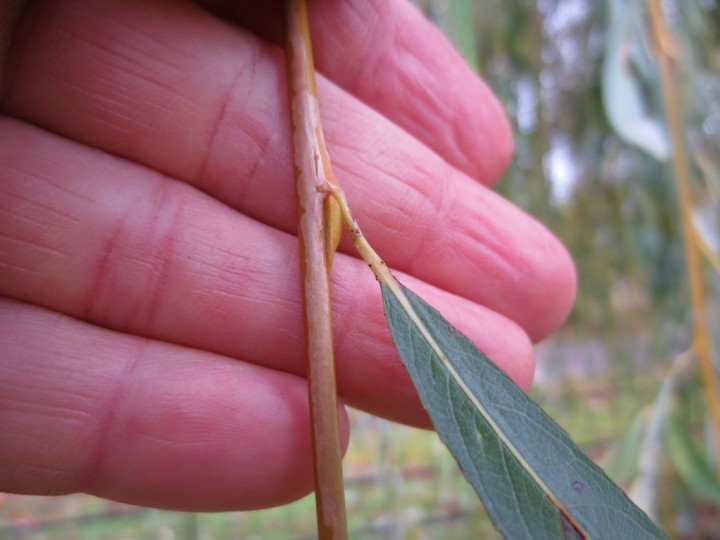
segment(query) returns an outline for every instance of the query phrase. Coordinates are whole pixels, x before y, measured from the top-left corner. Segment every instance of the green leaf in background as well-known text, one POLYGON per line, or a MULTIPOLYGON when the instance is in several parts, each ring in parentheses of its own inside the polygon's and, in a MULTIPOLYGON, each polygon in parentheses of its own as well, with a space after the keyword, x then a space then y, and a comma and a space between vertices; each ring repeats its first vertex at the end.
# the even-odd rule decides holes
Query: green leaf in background
POLYGON ((589 458, 576 447, 567 434, 502 371, 433 308, 402 285, 380 280, 386 314, 395 343, 437 431, 454 455, 465 475, 480 496, 496 526, 504 536, 517 540, 570 538, 645 539, 666 537, 589 458))
POLYGON ((628 482, 632 480, 638 473, 638 463, 645 431, 646 431, 649 418, 651 412, 649 407, 646 407, 637 415, 629 428, 622 437, 620 437, 600 461, 602 467, 610 477, 619 483, 628 482))
POLYGON ((703 202, 694 204, 691 213, 691 218, 694 230, 699 247, 716 271, 720 272, 720 222, 718 201, 714 200, 716 197, 710 195, 703 202))
POLYGON ((450 2, 443 0, 430 0, 424 3, 430 17, 452 41, 460 53, 474 70, 478 70, 477 38, 474 25, 475 19, 475 10, 477 3, 473 0, 454 0, 450 2))
POLYGON ((668 418, 664 427, 665 441, 668 455, 674 467, 691 492, 719 507, 720 505, 720 480, 717 473, 710 465, 706 454, 695 442, 684 420, 675 410, 668 418))
POLYGON ((612 0, 610 4, 610 16, 602 76, 602 99, 608 120, 617 134, 627 142, 647 152, 659 161, 667 161, 670 150, 668 138, 663 122, 649 114, 647 101, 644 95, 642 76, 648 77, 648 73, 652 68, 644 58, 638 30, 639 24, 639 4, 632 0, 612 0))
POLYGON ((665 451, 663 438, 664 428, 681 378, 688 366, 690 355, 686 353, 682 353, 674 358, 670 370, 664 378, 659 391, 650 409, 649 418, 640 443, 638 459, 638 471, 627 491, 629 495, 636 505, 653 518, 658 518, 660 486, 662 479, 663 456, 665 451))

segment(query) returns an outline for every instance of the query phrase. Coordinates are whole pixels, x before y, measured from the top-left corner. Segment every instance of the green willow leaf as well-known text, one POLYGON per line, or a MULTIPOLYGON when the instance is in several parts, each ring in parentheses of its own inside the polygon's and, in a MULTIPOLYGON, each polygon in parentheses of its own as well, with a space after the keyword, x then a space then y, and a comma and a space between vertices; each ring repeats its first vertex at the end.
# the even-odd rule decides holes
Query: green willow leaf
POLYGON ((692 493, 710 502, 716 506, 720 506, 720 479, 709 463, 704 451, 696 444, 685 420, 678 412, 674 411, 668 417, 664 427, 664 435, 668 456, 675 469, 692 493))
POLYGON ((657 85, 657 69, 652 64, 652 59, 643 53, 639 22, 641 18, 640 3, 627 0, 613 0, 609 3, 611 16, 609 21, 602 75, 602 99, 608 120, 617 134, 627 142, 638 147, 647 152, 659 161, 664 162, 669 158, 670 150, 669 139, 664 125, 661 120, 648 112, 649 106, 646 99, 643 84, 657 85))
POLYGON ((479 495, 496 527, 505 537, 515 539, 645 539, 666 537, 597 466, 576 447, 568 435, 501 370, 434 309, 405 287, 380 281, 386 315, 396 345, 439 435, 454 455, 465 475, 479 495))
POLYGON ((628 483, 638 474, 639 457, 641 453, 643 438, 647 428, 651 411, 647 406, 637 415, 628 429, 621 437, 616 440, 611 448, 599 462, 605 471, 615 482, 628 483))

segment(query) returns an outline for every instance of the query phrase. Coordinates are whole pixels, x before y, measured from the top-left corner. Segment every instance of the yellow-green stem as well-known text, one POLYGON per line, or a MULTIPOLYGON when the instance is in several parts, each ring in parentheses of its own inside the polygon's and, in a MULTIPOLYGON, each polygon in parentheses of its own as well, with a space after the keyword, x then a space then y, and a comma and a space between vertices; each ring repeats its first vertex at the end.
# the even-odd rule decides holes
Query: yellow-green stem
POLYGON ((308 380, 312 433, 314 474, 317 511, 318 535, 321 540, 343 540, 347 538, 347 529, 342 470, 342 454, 338 423, 330 295, 328 277, 330 262, 339 227, 339 216, 318 188, 334 181, 322 135, 306 7, 304 0, 287 0, 285 13, 286 61, 292 122, 294 154, 298 200, 300 254, 302 277, 308 362, 308 380))
POLYGON ((693 316, 693 349, 700 361, 701 373, 714 434, 715 461, 716 467, 720 471, 720 403, 717 392, 717 383, 713 365, 704 301, 705 297, 703 272, 699 240, 692 221, 691 210, 690 175, 684 141, 684 130, 680 112, 679 100, 676 95, 673 68, 668 50, 670 43, 670 32, 665 22, 659 0, 648 0, 650 16, 658 62, 660 67, 661 83, 673 153, 674 171, 679 199, 684 238, 685 254, 686 258, 693 316))

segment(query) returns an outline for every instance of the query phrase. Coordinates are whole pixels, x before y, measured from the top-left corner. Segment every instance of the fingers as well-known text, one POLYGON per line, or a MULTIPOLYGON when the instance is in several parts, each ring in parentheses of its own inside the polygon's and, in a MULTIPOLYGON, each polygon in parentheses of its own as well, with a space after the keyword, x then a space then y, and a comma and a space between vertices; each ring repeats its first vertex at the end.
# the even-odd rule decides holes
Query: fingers
POLYGON ((396 123, 460 170, 486 183, 496 181, 508 165, 512 152, 512 135, 507 118, 499 102, 482 80, 478 78, 438 29, 407 1, 355 0, 351 2, 320 1, 312 5, 313 22, 316 26, 318 66, 336 83, 396 123))
MULTIPOLYGON (((145 506, 201 511, 258 508, 286 503, 304 495, 313 489, 306 382, 301 378, 203 352, 109 331, 36 307, 0 299, 0 432, 0 490, 32 494, 59 494, 80 491, 145 506)), ((347 418, 341 413, 343 440, 347 443, 347 418)))
MULTIPOLYGON (((117 330, 179 343, 296 374, 304 374, 303 329, 297 239, 226 208, 219 202, 179 182, 139 166, 10 120, 0 123, 0 161, 9 165, 0 176, 0 293, 45 306, 117 330)), ((392 344, 384 317, 377 284, 365 265, 356 258, 340 255, 334 263, 332 296, 340 393, 349 404, 404 423, 427 426, 427 419, 392 344)), ((406 276, 399 276, 407 285, 431 302, 523 386, 529 385, 533 370, 533 352, 525 332, 508 319, 476 304, 406 276)))
MULTIPOLYGON (((326 77, 394 122, 460 170, 487 183, 497 180, 507 165, 512 152, 512 135, 507 118, 498 101, 482 80, 474 74, 441 32, 406 0, 349 0, 341 2, 318 0, 310 3, 309 8, 316 66, 326 77)), ((279 44, 283 43, 279 22, 282 13, 273 2, 259 9, 256 2, 213 0, 199 3, 279 44)))
MULTIPOLYGON (((512 138, 507 119, 494 95, 470 69, 439 31, 406 1, 355 0, 344 2, 319 1, 312 3, 310 11, 317 65, 327 78, 387 117, 459 169, 487 183, 497 180, 507 164, 512 151, 512 138)), ((167 26, 175 26, 176 34, 172 47, 192 58, 198 46, 209 51, 208 43, 194 41, 192 37, 205 24, 201 15, 183 3, 165 4, 159 9, 152 8, 153 1, 124 7, 118 12, 118 5, 72 2, 64 10, 41 5, 28 20, 26 28, 47 17, 54 19, 68 13, 82 31, 75 37, 95 33, 120 31, 128 38, 152 39, 156 47, 162 49, 163 41, 170 37, 161 26, 154 28, 157 18, 163 17, 167 26), (130 22, 119 14, 131 12, 139 16, 130 22), (100 20, 93 13, 107 13, 113 11, 110 17, 100 20), (196 32, 185 32, 188 21, 196 32), (178 48, 179 39, 185 39, 186 43, 178 48)), ((213 8, 243 25, 278 43, 282 43, 280 32, 281 13, 275 3, 239 2, 215 2, 213 8)), ((206 70, 220 76, 223 57, 231 53, 232 49, 219 48, 211 52, 217 57, 206 65, 206 70)), ((212 30, 216 40, 227 34, 226 28, 216 23, 212 30)), ((192 83, 191 71, 182 83, 192 83)), ((45 49, 46 56, 54 56, 53 49, 45 49)), ((32 33, 42 33, 45 28, 41 25, 32 33)))
MULTIPOLYGON (((278 51, 245 32, 233 30, 189 6, 167 13, 149 8, 150 3, 75 3, 69 8, 37 8, 16 50, 17 65, 4 109, 76 139, 142 163, 193 184, 249 216, 284 231, 295 232, 295 199, 292 175, 292 154, 282 61, 278 51)), ((574 298, 575 270, 564 249, 541 225, 456 170, 402 130, 323 78, 319 82, 325 123, 334 163, 365 232, 390 265, 443 289, 482 304, 518 322, 535 340, 547 335, 565 319, 574 298)))

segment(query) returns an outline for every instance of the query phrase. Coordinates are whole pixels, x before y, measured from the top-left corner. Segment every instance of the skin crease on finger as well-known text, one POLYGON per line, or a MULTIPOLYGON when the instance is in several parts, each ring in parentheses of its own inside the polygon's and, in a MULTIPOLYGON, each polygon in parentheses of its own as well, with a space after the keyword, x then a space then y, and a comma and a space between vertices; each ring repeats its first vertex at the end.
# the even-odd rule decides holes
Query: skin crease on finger
MULTIPOLYGON (((38 13, 19 41, 13 79, 4 108, 10 113, 70 137, 142 163, 194 185, 253 218, 293 234, 296 226, 287 103, 279 51, 187 7, 167 16, 123 2, 103 4, 103 9, 113 9, 108 23, 95 4, 75 3, 75 8, 38 13), (126 57, 137 56, 130 64, 126 57), (92 29, 102 27, 102 35, 92 29)), ((453 168, 381 116, 320 77, 319 86, 331 154, 344 187, 367 236, 392 267, 495 310, 519 323, 535 339, 542 339, 563 322, 573 302, 575 283, 574 265, 558 241, 537 222, 453 168)), ((353 253, 346 241, 341 249, 353 253)))

